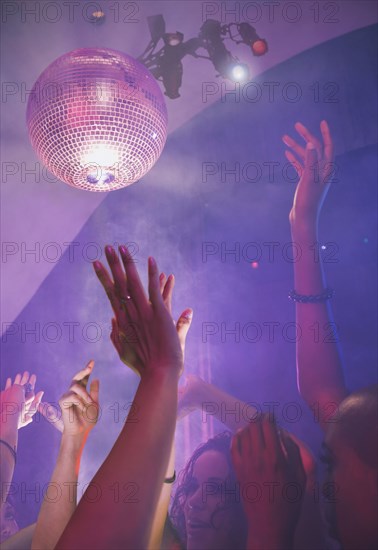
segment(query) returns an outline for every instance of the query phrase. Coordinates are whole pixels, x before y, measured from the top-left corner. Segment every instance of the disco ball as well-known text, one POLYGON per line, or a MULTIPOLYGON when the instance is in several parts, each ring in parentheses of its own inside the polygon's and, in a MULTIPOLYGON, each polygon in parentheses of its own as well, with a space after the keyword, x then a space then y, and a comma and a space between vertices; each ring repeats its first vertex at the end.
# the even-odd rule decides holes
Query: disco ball
POLYGON ((161 154, 167 137, 167 112, 165 102, 158 83, 145 66, 130 56, 114 50, 99 48, 86 48, 68 52, 53 62, 40 76, 34 85, 27 106, 27 122, 30 140, 39 158, 55 176, 66 183, 77 188, 92 191, 107 191, 119 189, 138 180, 149 171, 161 154))

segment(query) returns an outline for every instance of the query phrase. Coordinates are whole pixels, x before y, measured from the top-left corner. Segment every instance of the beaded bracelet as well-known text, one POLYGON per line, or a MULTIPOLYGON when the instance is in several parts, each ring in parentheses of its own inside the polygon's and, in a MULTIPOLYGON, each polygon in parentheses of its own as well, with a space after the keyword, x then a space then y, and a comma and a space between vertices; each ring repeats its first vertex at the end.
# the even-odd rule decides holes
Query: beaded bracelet
POLYGON ((15 463, 17 462, 17 457, 16 448, 12 448, 7 442, 1 439, 0 438, 0 443, 4 444, 10 451, 14 459, 15 463))
POLYGON ((303 295, 297 294, 295 290, 289 291, 288 298, 295 302, 304 303, 319 303, 324 302, 332 298, 334 294, 334 290, 331 288, 326 288, 321 294, 315 295, 303 295))
POLYGON ((174 473, 172 477, 166 478, 165 477, 164 483, 171 484, 176 480, 176 471, 174 471, 174 473))

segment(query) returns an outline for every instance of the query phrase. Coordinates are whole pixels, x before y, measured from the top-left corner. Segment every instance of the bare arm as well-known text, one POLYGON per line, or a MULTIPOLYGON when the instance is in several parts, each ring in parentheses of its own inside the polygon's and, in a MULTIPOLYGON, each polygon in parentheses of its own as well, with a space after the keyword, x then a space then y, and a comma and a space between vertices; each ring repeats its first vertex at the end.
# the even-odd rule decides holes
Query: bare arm
MULTIPOLYGON (((172 483, 163 483, 162 486, 158 503, 153 521, 150 539, 148 546, 148 550, 159 550, 162 542, 163 534, 168 512, 172 489, 172 483)), ((164 478, 170 479, 173 478, 175 471, 175 446, 173 442, 168 467, 164 478)))
POLYGON ((57 487, 59 499, 50 498, 47 492, 42 503, 33 538, 32 550, 49 550, 55 547, 76 508, 77 498, 77 486, 80 464, 83 451, 89 433, 97 421, 98 413, 98 398, 99 384, 97 379, 91 382, 89 394, 86 390, 88 378, 92 371, 95 362, 90 361, 85 369, 78 372, 74 377, 68 392, 63 395, 59 402, 62 412, 62 416, 64 427, 57 462, 50 481, 50 486, 57 487))
POLYGON ((163 372, 157 372, 143 378, 139 385, 133 404, 137 420, 129 418, 109 455, 91 482, 101 494, 101 499, 97 502, 90 502, 84 495, 57 545, 58 549, 85 547, 96 549, 110 548, 146 548, 148 541, 152 522, 168 462, 175 426, 175 415, 177 403, 177 377, 167 375, 163 372))
POLYGON ((15 455, 17 451, 18 437, 18 430, 32 422, 33 417, 43 396, 43 391, 39 392, 35 395, 34 390, 36 379, 34 374, 30 376, 26 370, 22 375, 18 373, 15 377, 13 384, 10 378, 7 379, 4 391, 0 393, 0 437, 2 441, 0 444, 0 470, 1 500, 0 505, 4 504, 7 498, 9 489, 13 476, 15 465, 15 455))
MULTIPOLYGON (((202 422, 206 422, 209 416, 214 416, 228 428, 235 433, 239 430, 258 420, 260 412, 252 405, 244 402, 213 385, 206 382, 199 377, 194 375, 189 375, 187 378, 187 384, 179 390, 178 418, 182 418, 187 414, 197 409, 201 410, 202 422)), ((316 463, 312 453, 305 443, 296 437, 291 433, 289 433, 290 437, 295 441, 300 450, 302 461, 306 472, 308 484, 308 489, 312 491, 312 484, 315 478, 316 472, 316 463)))
MULTIPOLYGON (((294 264, 295 292, 301 295, 321 295, 327 287, 323 270, 321 256, 318 250, 318 220, 322 204, 329 187, 331 175, 334 168, 333 155, 333 145, 327 122, 321 122, 322 143, 301 124, 296 124, 297 131, 306 142, 306 148, 301 146, 288 136, 284 136, 283 141, 298 155, 299 161, 290 150, 285 153, 287 157, 297 170, 300 176, 290 216, 291 231, 293 240, 300 248, 302 255, 294 264)), ((302 336, 297 342, 297 377, 300 392, 310 407, 319 406, 321 426, 325 427, 327 421, 337 406, 347 395, 335 328, 333 324, 330 304, 324 301, 316 303, 304 303, 296 302, 296 320, 302 330, 302 336), (334 332, 331 338, 326 338, 326 334, 334 332)))
MULTIPOLYGON (((111 340, 121 360, 139 374, 141 367, 138 356, 132 346, 129 346, 128 337, 130 333, 130 320, 120 298, 122 296, 127 295, 127 279, 117 256, 113 254, 112 249, 107 247, 106 253, 113 280, 103 265, 99 261, 94 265, 96 273, 108 297, 115 316, 112 321, 112 327, 111 340)), ((170 500, 172 484, 162 483, 158 502, 152 526, 148 548, 160 548, 170 500)), ((173 274, 168 277, 162 272, 159 277, 160 292, 165 306, 171 316, 172 314, 172 297, 175 280, 173 274)), ((192 312, 189 308, 181 314, 175 326, 184 357, 186 337, 190 327, 192 318, 192 312)), ((173 443, 165 478, 172 478, 174 471, 174 460, 175 456, 173 443)))
POLYGON ((143 548, 147 547, 161 489, 168 464, 176 423, 178 377, 182 368, 182 351, 178 335, 171 316, 165 306, 160 291, 157 267, 153 259, 149 259, 149 302, 145 295, 132 259, 125 248, 120 248, 127 279, 122 282, 123 303, 130 322, 135 328, 137 337, 129 341, 132 351, 129 356, 135 359, 134 366, 141 377, 130 414, 112 450, 92 481, 101 490, 101 499, 91 503, 84 496, 80 502, 56 548, 78 547, 83 546, 93 548, 143 548), (119 497, 115 498, 114 487, 118 492, 119 497))

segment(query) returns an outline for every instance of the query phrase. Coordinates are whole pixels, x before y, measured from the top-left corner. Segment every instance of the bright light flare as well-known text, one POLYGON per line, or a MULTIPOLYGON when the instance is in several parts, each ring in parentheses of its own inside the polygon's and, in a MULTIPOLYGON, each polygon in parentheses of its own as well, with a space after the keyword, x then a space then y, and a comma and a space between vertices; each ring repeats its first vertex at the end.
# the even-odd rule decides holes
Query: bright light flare
POLYGON ((232 68, 231 73, 231 78, 233 81, 240 82, 244 82, 248 80, 249 76, 249 71, 247 66, 243 64, 237 64, 232 68))

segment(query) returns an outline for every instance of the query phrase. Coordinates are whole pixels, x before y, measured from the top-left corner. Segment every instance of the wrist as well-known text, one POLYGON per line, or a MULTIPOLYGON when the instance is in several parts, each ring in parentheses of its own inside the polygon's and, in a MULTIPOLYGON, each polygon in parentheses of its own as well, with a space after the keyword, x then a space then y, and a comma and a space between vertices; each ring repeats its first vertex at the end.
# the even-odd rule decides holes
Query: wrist
POLYGON ((145 366, 145 367, 141 372, 141 380, 152 380, 157 382, 173 382, 177 384, 179 379, 181 366, 180 367, 179 363, 169 365, 169 364, 150 363, 150 364, 145 366))
POLYGON ((305 238, 310 237, 312 238, 317 235, 318 227, 317 219, 313 217, 297 217, 293 218, 290 218, 290 224, 292 236, 304 236, 305 238))
POLYGON ((84 432, 79 434, 71 434, 63 432, 61 442, 61 450, 65 452, 71 453, 75 455, 81 454, 85 445, 87 438, 89 434, 88 432, 84 432))
POLYGON ((18 419, 16 420, 12 419, 11 421, 7 420, 6 422, 0 422, 0 434, 2 439, 12 446, 17 445, 18 439, 18 419))

